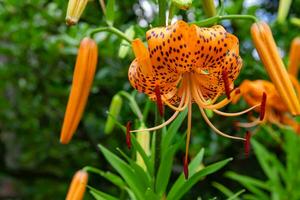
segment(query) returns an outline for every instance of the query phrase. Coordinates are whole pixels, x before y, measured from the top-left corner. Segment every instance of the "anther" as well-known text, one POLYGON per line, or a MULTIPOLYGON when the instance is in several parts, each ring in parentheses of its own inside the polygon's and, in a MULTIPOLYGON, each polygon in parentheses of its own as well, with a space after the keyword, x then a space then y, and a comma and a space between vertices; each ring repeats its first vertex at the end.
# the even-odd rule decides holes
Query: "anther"
POLYGON ((131 126, 131 121, 128 121, 126 125, 126 142, 128 149, 131 149, 131 132, 130 134, 131 126))
POLYGON ((224 83, 225 93, 227 97, 227 99, 230 99, 230 91, 231 93, 230 88, 230 86, 228 76, 228 72, 225 70, 223 70, 222 73, 222 78, 224 83))
POLYGON ((267 96, 265 92, 263 92, 263 93, 260 109, 260 121, 263 121, 265 114, 266 106, 267 96))
POLYGON ((188 162, 189 162, 187 157, 184 157, 184 161, 183 170, 186 181, 187 180, 189 176, 188 162))
POLYGON ((251 135, 250 131, 247 131, 245 136, 244 147, 245 153, 245 157, 248 158, 249 156, 251 144, 250 145, 251 135))
POLYGON ((154 91, 156 96, 156 101, 159 112, 161 116, 162 118, 164 114, 164 109, 161 97, 161 94, 159 86, 156 86, 154 91))

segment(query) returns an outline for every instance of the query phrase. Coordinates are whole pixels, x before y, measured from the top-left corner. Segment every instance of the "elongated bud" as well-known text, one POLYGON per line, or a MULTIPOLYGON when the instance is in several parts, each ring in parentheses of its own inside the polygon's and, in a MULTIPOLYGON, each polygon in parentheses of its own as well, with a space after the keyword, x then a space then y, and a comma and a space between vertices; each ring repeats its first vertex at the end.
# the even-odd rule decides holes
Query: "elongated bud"
POLYGON ((132 122, 128 121, 126 127, 126 142, 128 149, 131 149, 131 132, 130 134, 131 128, 131 123, 132 122))
MULTIPOLYGON (((149 131, 144 131, 140 132, 137 132, 136 135, 137 142, 138 142, 144 151, 146 155, 150 155, 150 135, 149 131)), ((138 152, 136 155, 136 163, 141 166, 144 170, 146 170, 146 166, 140 154, 138 152)), ((138 130, 146 129, 145 125, 143 123, 138 130)))
POLYGON ((88 0, 69 0, 68 7, 67 6, 66 23, 68 25, 73 25, 77 24, 77 23, 83 12, 87 4, 88 0))
POLYGON ((298 72, 300 65, 300 37, 295 37, 297 38, 294 38, 291 44, 289 55, 289 61, 288 68, 288 72, 292 75, 297 78, 298 72))
POLYGON ((80 171, 77 171, 73 177, 73 178, 66 197, 66 200, 81 200, 83 199, 87 184, 88 180, 88 174, 87 172, 83 170, 78 170, 80 171))
POLYGON ((202 0, 203 9, 207 17, 211 17, 215 16, 217 12, 216 11, 215 5, 214 4, 214 0, 202 0))
POLYGON ((105 126, 104 132, 107 134, 111 133, 113 130, 115 123, 115 121, 118 117, 122 106, 122 102, 123 102, 121 97, 119 96, 121 95, 116 94, 112 99, 109 110, 109 114, 107 118, 107 120, 105 126))
POLYGON ((278 23, 282 24, 284 23, 289 12, 290 7, 292 2, 292 0, 280 0, 279 3, 278 14, 277 19, 278 23))
POLYGON ((80 120, 82 116, 87 100, 92 83, 94 78, 97 62, 98 51, 96 42, 89 38, 84 38, 81 42, 79 48, 75 67, 73 77, 72 85, 70 94, 66 110, 61 132, 60 141, 63 144, 67 144, 71 139, 78 126, 80 120))
POLYGON ((172 3, 177 7, 180 9, 185 10, 189 9, 192 4, 192 0, 172 0, 172 3))
POLYGON ((275 42, 270 27, 264 22, 257 22, 252 25, 251 29, 251 33, 255 46, 267 72, 275 86, 279 94, 288 107, 291 113, 295 115, 300 115, 300 105, 295 91, 286 69, 281 59, 275 42))
POLYGON ((148 75, 152 75, 152 66, 150 58, 150 55, 148 50, 140 39, 136 39, 132 41, 132 48, 136 58, 139 63, 142 67, 141 68, 143 74, 148 75))
POLYGON ((251 139, 251 133, 248 131, 247 130, 245 137, 244 145, 245 151, 245 157, 248 158, 249 156, 251 145, 250 141, 251 139))

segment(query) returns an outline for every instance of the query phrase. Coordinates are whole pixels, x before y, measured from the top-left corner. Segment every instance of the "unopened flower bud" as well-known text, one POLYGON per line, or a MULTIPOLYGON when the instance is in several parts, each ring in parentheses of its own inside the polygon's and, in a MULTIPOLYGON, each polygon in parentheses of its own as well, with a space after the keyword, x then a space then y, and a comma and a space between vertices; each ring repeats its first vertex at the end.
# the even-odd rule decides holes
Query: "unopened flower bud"
POLYGON ((77 23, 83 12, 87 4, 88 0, 69 0, 68 6, 67 8, 66 21, 67 25, 72 25, 77 24, 77 23))

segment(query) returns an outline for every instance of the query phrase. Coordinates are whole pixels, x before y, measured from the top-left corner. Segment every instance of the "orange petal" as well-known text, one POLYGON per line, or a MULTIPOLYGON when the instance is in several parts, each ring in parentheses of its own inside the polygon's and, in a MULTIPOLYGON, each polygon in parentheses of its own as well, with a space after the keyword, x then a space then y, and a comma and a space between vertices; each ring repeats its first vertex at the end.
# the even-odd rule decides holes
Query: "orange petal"
POLYGON ((68 191, 66 198, 66 200, 82 200, 86 189, 86 187, 88 180, 88 174, 86 171, 80 170, 76 172, 72 179, 71 184, 68 191))
POLYGON ((300 114, 300 105, 294 89, 291 81, 289 77, 286 69, 281 59, 275 42, 271 31, 269 27, 266 23, 262 22, 258 22, 253 24, 251 28, 251 33, 255 46, 262 61, 271 79, 283 100, 286 104, 292 114, 296 115, 300 114))
POLYGON ((94 40, 88 38, 84 38, 81 42, 79 49, 77 58, 73 77, 72 86, 67 106, 66 110, 63 124, 61 132, 60 142, 63 144, 67 144, 71 139, 78 125, 83 113, 95 73, 97 62, 97 58, 98 54, 97 45, 94 40))
POLYGON ((297 38, 293 39, 290 49, 289 57, 288 72, 295 77, 297 77, 299 68, 300 66, 300 37, 295 37, 297 38))

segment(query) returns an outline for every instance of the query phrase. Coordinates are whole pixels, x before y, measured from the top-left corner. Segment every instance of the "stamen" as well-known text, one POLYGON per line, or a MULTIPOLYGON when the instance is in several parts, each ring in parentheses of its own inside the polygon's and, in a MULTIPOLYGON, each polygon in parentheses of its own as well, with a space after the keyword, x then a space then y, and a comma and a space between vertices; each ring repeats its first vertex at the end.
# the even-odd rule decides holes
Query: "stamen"
POLYGON ((162 102, 160 89, 158 85, 157 85, 154 90, 156 97, 156 101, 159 112, 161 117, 163 117, 164 113, 164 107, 162 102))
POLYGON ((223 70, 222 73, 222 78, 224 83, 225 93, 227 97, 227 99, 230 99, 230 91, 231 93, 230 88, 230 86, 228 76, 228 72, 225 70, 223 70))
POLYGON ((256 126, 261 123, 260 119, 257 119, 251 122, 245 123, 238 122, 237 125, 240 127, 246 128, 250 128, 256 126))
POLYGON ((191 100, 189 100, 188 107, 188 119, 187 132, 186 147, 185 152, 184 169, 185 178, 187 179, 188 177, 188 160, 189 148, 191 132, 191 126, 192 110, 192 104, 191 100))
POLYGON ((128 121, 126 127, 126 142, 128 149, 131 149, 131 136, 130 131, 131 133, 130 129, 131 131, 131 121, 128 121))
MULTIPOLYGON (((166 126, 172 122, 177 116, 179 113, 179 111, 176 111, 169 119, 160 125, 159 125, 155 127, 144 129, 142 129, 130 131, 132 133, 137 132, 150 131, 154 131, 162 128, 166 126)), ((184 110, 186 108, 188 104, 188 99, 190 98, 189 96, 186 98, 182 98, 180 103, 179 107, 183 107, 182 106, 184 102, 185 105, 183 106, 184 110)))
POLYGON ((184 157, 184 161, 183 170, 186 181, 187 180, 189 176, 189 172, 188 165, 189 164, 188 161, 189 163, 188 158, 184 157))
POLYGON ((249 156, 251 146, 250 141, 252 135, 251 134, 249 131, 247 131, 245 137, 244 146, 245 150, 244 148, 245 152, 245 157, 248 158, 249 156))
POLYGON ((199 106, 199 108, 204 119, 209 126, 218 134, 224 137, 238 140, 245 140, 245 139, 240 137, 228 135, 228 134, 222 132, 215 127, 210 121, 206 115, 205 111, 204 110, 204 109, 199 106))
POLYGON ((214 112, 220 115, 230 117, 239 116, 248 112, 249 112, 254 109, 262 105, 260 104, 256 104, 258 105, 255 105, 243 111, 238 112, 234 113, 228 113, 220 111, 216 109, 213 109, 214 112))
POLYGON ((266 106, 267 96, 265 92, 263 92, 263 93, 260 109, 260 121, 263 121, 265 114, 266 106))

